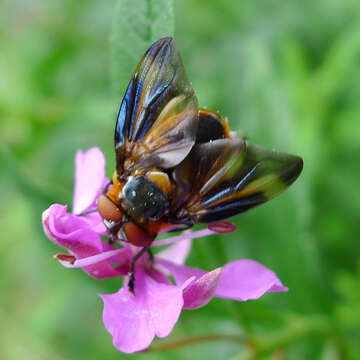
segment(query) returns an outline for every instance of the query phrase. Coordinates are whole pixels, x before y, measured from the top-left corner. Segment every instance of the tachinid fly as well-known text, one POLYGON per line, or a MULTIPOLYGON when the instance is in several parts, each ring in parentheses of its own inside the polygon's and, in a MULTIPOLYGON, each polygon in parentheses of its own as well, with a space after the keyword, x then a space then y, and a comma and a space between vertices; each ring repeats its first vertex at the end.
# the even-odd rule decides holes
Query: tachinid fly
POLYGON ((134 282, 133 270, 136 259, 146 251, 159 232, 182 226, 190 227, 195 224, 214 222, 228 218, 248 210, 269 200, 280 193, 296 180, 302 169, 304 161, 299 157, 261 148, 246 141, 232 136, 227 121, 215 112, 198 108, 198 102, 184 69, 175 41, 171 38, 163 38, 154 43, 147 51, 137 66, 121 104, 115 129, 116 170, 106 191, 98 200, 98 209, 108 230, 110 238, 114 240, 121 239, 143 248, 133 259, 129 287, 133 292, 134 282))

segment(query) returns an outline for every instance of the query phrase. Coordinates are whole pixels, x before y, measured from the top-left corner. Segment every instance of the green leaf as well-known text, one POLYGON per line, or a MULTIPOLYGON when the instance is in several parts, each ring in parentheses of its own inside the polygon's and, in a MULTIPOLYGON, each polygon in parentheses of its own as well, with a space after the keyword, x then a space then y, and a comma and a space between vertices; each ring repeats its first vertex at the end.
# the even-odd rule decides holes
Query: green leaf
POLYGON ((141 57, 149 46, 154 42, 163 37, 168 36, 173 36, 174 30, 174 4, 173 0, 118 0, 115 12, 112 41, 112 81, 115 92, 120 96, 122 96, 136 66, 141 57))

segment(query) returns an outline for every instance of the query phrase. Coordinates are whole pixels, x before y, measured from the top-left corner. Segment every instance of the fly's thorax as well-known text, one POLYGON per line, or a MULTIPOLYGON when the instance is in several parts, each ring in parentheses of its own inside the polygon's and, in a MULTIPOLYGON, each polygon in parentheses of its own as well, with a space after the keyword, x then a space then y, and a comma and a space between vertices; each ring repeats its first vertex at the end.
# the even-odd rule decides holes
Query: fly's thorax
POLYGON ((152 177, 150 171, 149 174, 136 176, 129 176, 119 195, 119 199, 123 210, 132 218, 139 222, 150 222, 159 220, 167 213, 169 205, 168 194, 171 188, 170 180, 168 180, 169 185, 166 184, 166 180, 167 175, 156 174, 152 177))
POLYGON ((107 197, 109 197, 113 202, 119 206, 120 206, 120 199, 119 195, 121 194, 122 189, 125 184, 125 181, 120 181, 119 178, 118 173, 115 171, 112 177, 112 185, 107 192, 107 197))
POLYGON ((145 176, 159 188, 169 197, 174 188, 174 186, 170 180, 169 176, 164 172, 158 169, 154 168, 146 172, 145 176))

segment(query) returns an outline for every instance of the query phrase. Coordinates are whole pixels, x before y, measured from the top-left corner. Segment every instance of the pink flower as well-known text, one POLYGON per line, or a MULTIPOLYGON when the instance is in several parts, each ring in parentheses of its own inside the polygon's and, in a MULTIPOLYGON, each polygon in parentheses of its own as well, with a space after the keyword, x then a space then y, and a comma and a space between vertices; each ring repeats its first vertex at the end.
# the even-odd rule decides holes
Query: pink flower
POLYGON ((105 159, 99 148, 93 148, 84 153, 79 151, 76 156, 75 189, 72 213, 67 212, 67 205, 53 204, 42 215, 44 231, 51 241, 67 249, 70 254, 59 254, 55 256, 65 267, 72 268, 80 267, 91 276, 98 279, 125 275, 124 285, 115 294, 99 294, 104 302, 103 321, 108 331, 112 334, 114 345, 123 352, 130 353, 149 348, 154 336, 165 337, 169 335, 177 321, 183 309, 195 309, 206 305, 214 296, 242 301, 258 298, 267 292, 288 291, 274 273, 256 261, 245 259, 231 262, 222 267, 209 272, 185 266, 184 262, 191 248, 191 239, 216 233, 234 231, 234 226, 226 222, 214 224, 205 229, 193 232, 188 230, 181 235, 153 242, 153 246, 171 244, 159 253, 152 261, 147 254, 143 256, 136 262, 135 273, 135 295, 129 292, 127 285, 131 259, 140 249, 126 243, 120 242, 115 246, 102 241, 101 236, 105 234, 105 229, 100 216, 97 212, 87 214, 87 211, 96 209, 96 200, 107 182, 105 175, 105 159), (169 280, 168 275, 172 275, 175 280, 175 285, 169 280))

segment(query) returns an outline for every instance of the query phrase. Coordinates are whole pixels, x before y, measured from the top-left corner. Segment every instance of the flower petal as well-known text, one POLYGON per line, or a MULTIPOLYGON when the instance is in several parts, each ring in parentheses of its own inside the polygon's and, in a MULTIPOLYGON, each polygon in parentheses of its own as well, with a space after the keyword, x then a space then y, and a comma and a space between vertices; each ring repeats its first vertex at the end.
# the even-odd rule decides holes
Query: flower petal
MULTIPOLYGON (((66 212, 67 207, 63 205, 55 204, 44 212, 42 218, 44 230, 49 239, 55 243, 65 248, 78 259, 81 259, 96 255, 108 250, 115 249, 107 244, 103 243, 99 235, 94 231, 90 229, 88 223, 82 218, 66 212)), ((104 278, 122 275, 124 271, 123 267, 124 263, 128 263, 132 256, 132 253, 130 249, 111 259, 104 260, 81 268, 90 275, 96 278, 104 278), (118 269, 110 266, 115 260, 118 265, 118 269)))
POLYGON ((72 255, 60 254, 54 255, 65 267, 70 268, 82 268, 91 265, 96 264, 104 260, 108 260, 113 263, 118 262, 119 261, 115 259, 122 259, 127 256, 128 248, 118 248, 107 251, 104 251, 95 255, 79 259, 72 259, 72 255))
POLYGON ((156 241, 152 243, 152 246, 159 246, 171 244, 189 239, 199 238, 210 235, 215 234, 217 233, 209 229, 201 229, 203 230, 194 231, 188 230, 190 231, 184 231, 181 235, 173 236, 170 237, 165 239, 159 240, 156 241))
POLYGON ((216 297, 228 298, 243 301, 251 299, 257 299, 267 292, 274 292, 287 291, 288 289, 284 287, 274 272, 254 260, 246 259, 231 262, 224 266, 216 292, 216 297))
MULTIPOLYGON (((216 291, 215 296, 224 298, 228 298, 243 301, 251 299, 257 299, 267 292, 276 292, 287 291, 288 289, 284 287, 274 272, 255 261, 247 259, 243 259, 228 263, 223 268, 216 291)), ((203 270, 182 265, 175 264, 167 260, 161 259, 157 259, 157 266, 160 270, 164 268, 174 276, 176 283, 182 283, 187 279, 193 275, 197 280, 207 272, 203 270)))
POLYGON ((137 268, 135 272, 135 295, 129 293, 127 285, 123 286, 116 294, 99 294, 104 302, 103 320, 106 328, 113 335, 113 342, 116 347, 123 352, 130 353, 146 349, 151 343, 155 335, 162 337, 168 336, 178 319, 183 305, 182 287, 161 283, 148 276, 143 268, 137 268))
POLYGON ((95 213, 90 213, 85 215, 79 216, 77 216, 87 222, 89 227, 94 231, 101 235, 106 233, 106 229, 107 230, 103 222, 103 220, 99 213, 97 212, 93 212, 95 213))
POLYGON ((104 186, 105 174, 105 159, 103 154, 99 148, 94 147, 85 152, 79 150, 76 155, 75 164, 75 180, 73 206, 73 213, 78 214, 85 211, 95 205, 95 201, 99 194, 99 190, 104 186))
POLYGON ((215 292, 217 287, 222 270, 222 268, 219 268, 207 273, 206 273, 195 281, 190 284, 185 290, 183 294, 184 302, 184 308, 189 309, 195 309, 201 307, 205 305, 215 296, 215 292))
POLYGON ((177 264, 173 262, 156 256, 155 260, 155 265, 160 271, 165 272, 171 273, 175 280, 177 285, 182 284, 188 279, 195 276, 195 279, 199 279, 201 277, 206 274, 206 271, 196 268, 192 268, 184 265, 177 264))
POLYGON ((183 264, 185 261, 190 251, 192 243, 192 239, 185 239, 185 240, 178 242, 175 243, 171 245, 157 254, 156 257, 171 261, 176 264, 183 264))

